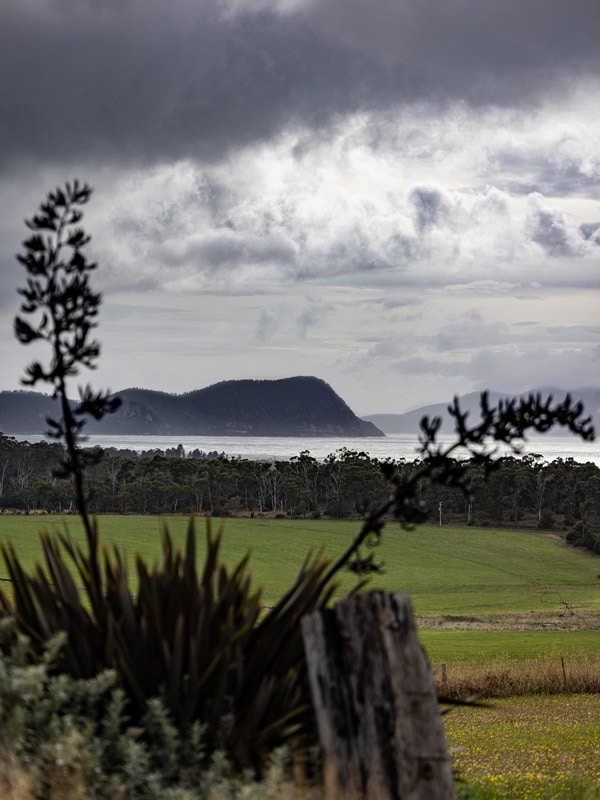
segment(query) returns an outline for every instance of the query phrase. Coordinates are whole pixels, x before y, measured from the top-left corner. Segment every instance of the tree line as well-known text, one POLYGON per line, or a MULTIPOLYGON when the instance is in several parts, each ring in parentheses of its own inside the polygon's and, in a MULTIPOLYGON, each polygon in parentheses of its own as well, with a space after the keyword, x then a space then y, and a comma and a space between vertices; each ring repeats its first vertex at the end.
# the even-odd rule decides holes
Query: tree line
MULTIPOLYGON (((93 448, 87 478, 88 505, 92 514, 184 514, 193 509, 219 516, 254 515, 282 515, 290 517, 311 517, 362 518, 373 504, 381 503, 389 494, 389 473, 393 471, 406 478, 420 465, 418 461, 373 458, 363 452, 342 448, 320 462, 306 450, 286 461, 255 461, 218 453, 188 452, 180 445, 165 451, 151 450, 139 454, 129 450, 93 448)), ((483 467, 471 463, 465 466, 472 491, 467 499, 459 488, 441 485, 423 478, 418 495, 431 523, 506 526, 535 526, 545 529, 568 529, 572 541, 600 553, 600 470, 595 464, 560 458, 548 463, 535 454, 521 457, 508 456, 498 459, 495 469, 486 477, 483 467)), ((0 434, 0 508, 27 512, 72 513, 77 509, 73 484, 55 476, 66 455, 62 444, 52 442, 28 443, 0 434)))

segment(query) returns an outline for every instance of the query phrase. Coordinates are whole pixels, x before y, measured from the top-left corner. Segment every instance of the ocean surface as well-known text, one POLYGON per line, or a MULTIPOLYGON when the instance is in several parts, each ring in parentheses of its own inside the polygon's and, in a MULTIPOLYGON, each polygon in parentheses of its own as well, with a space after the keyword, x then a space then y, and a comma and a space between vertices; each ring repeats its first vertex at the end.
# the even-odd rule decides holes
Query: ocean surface
MULTIPOLYGON (((391 434, 383 438, 273 437, 163 436, 90 435, 87 439, 85 446, 112 447, 140 452, 145 450, 177 448, 181 443, 186 453, 197 449, 206 453, 223 453, 227 456, 262 461, 285 461, 305 451, 320 461, 343 448, 367 453, 371 457, 381 459, 390 458, 396 460, 403 458, 409 460, 417 458, 418 437, 405 434, 391 434)), ((543 460, 548 461, 571 458, 581 463, 590 462, 600 466, 600 440, 585 443, 574 436, 561 436, 537 436, 525 444, 524 453, 541 455, 543 460)), ((45 437, 29 435, 14 438, 37 443, 45 437)), ((449 443, 453 437, 441 436, 440 441, 449 443)))

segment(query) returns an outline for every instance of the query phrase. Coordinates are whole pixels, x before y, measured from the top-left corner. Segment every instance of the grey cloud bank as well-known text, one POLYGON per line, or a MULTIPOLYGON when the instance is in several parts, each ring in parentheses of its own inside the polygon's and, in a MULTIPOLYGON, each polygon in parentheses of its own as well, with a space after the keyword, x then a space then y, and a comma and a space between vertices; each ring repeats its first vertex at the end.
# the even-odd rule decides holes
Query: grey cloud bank
POLYGON ((477 104, 529 105, 540 93, 569 91, 572 79, 596 79, 600 66, 597 32, 600 25, 600 9, 595 0, 574 0, 566 10, 563 0, 537 0, 445 3, 438 0, 399 2, 392 0, 299 3, 285 14, 279 4, 240 3, 236 6, 215 2, 132 0, 122 3, 86 3, 79 0, 7 0, 3 3, 0 60, 3 159, 52 157, 68 163, 78 153, 124 161, 192 156, 213 158, 224 150, 273 135, 284 125, 300 121, 312 127, 327 124, 333 116, 367 109, 386 109, 423 98, 443 104, 454 98, 477 104))
POLYGON ((0 388, 15 388, 29 354, 11 338, 17 286, 25 280, 13 257, 26 233, 22 219, 32 214, 48 189, 76 175, 96 188, 84 221, 100 266, 95 280, 105 294, 99 336, 105 345, 97 379, 116 389, 132 385, 183 392, 223 379, 315 374, 329 381, 358 413, 397 412, 479 387, 521 392, 536 383, 571 386, 600 385, 598 319, 600 256, 600 4, 593 0, 524 0, 517 2, 357 0, 268 0, 216 2, 137 0, 95 3, 70 0, 4 0, 0 32, 0 388))

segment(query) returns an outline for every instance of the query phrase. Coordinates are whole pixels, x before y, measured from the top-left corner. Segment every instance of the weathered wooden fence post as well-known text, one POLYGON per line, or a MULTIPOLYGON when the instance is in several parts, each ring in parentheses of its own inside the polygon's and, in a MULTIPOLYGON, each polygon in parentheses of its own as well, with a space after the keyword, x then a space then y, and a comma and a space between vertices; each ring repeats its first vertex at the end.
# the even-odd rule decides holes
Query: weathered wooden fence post
POLYGON ((334 608, 307 615, 301 622, 311 690, 324 760, 324 797, 328 800, 363 798, 370 800, 452 800, 456 795, 432 673, 426 656, 417 638, 412 608, 408 597, 375 590, 342 601, 334 608))

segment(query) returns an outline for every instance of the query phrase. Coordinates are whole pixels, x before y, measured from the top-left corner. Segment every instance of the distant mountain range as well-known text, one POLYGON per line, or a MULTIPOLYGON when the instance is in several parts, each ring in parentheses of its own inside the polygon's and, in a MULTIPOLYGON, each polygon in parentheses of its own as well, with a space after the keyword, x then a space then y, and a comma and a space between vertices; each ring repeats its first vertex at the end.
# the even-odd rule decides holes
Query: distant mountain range
MULTIPOLYGON (((453 421, 447 411, 448 403, 439 403, 426 406, 401 414, 375 414, 364 417, 365 421, 370 421, 386 434, 414 434, 418 432, 420 419, 426 415, 430 417, 439 416, 442 420, 441 433, 453 433, 453 421)), ((544 387, 530 390, 521 396, 540 393, 543 397, 553 396, 555 402, 561 402, 568 392, 574 401, 580 401, 584 404, 586 416, 591 416, 595 426, 597 434, 600 434, 600 389, 590 388, 573 389, 568 391, 554 387, 544 387)), ((460 396, 460 402, 462 410, 469 410, 471 420, 479 418, 479 408, 480 392, 473 392, 460 396)), ((495 403, 501 398, 505 398, 510 395, 490 390, 489 395, 490 402, 495 403)), ((551 435, 559 435, 566 432, 561 427, 554 427, 551 435)))
MULTIPOLYGON (((134 388, 114 393, 123 401, 118 411, 99 422, 90 419, 84 432, 93 434, 157 435, 276 436, 376 437, 385 435, 373 423, 360 419, 325 381, 312 377, 293 377, 280 380, 235 380, 218 383, 203 389, 179 395, 134 388)), ((41 434, 47 431, 46 417, 59 416, 58 404, 47 395, 25 391, 0 392, 0 431, 6 434, 41 434)))
MULTIPOLYGON (((441 416, 443 433, 452 433, 453 423, 447 412, 447 402, 429 405, 401 414, 373 414, 360 419, 325 381, 312 377, 294 377, 280 380, 235 380, 218 383, 206 388, 179 395, 143 389, 131 388, 116 393, 123 402, 118 411, 100 422, 89 420, 84 432, 92 434, 155 435, 378 437, 387 434, 417 434, 422 416, 441 416)), ((0 391, 0 431, 6 434, 38 435, 47 432, 46 418, 60 415, 58 404, 47 395, 29 391, 0 391)), ((597 432, 600 428, 600 389, 584 388, 570 391, 572 398, 584 402, 586 414, 592 416, 597 432)), ((470 411, 472 420, 478 417, 480 392, 474 392, 460 396, 461 408, 470 411)), ((562 402, 567 392, 555 387, 544 387, 523 394, 538 393, 562 402)), ((507 394, 490 391, 490 402, 496 402, 507 394)), ((552 435, 560 434, 563 429, 553 428, 552 435)))

